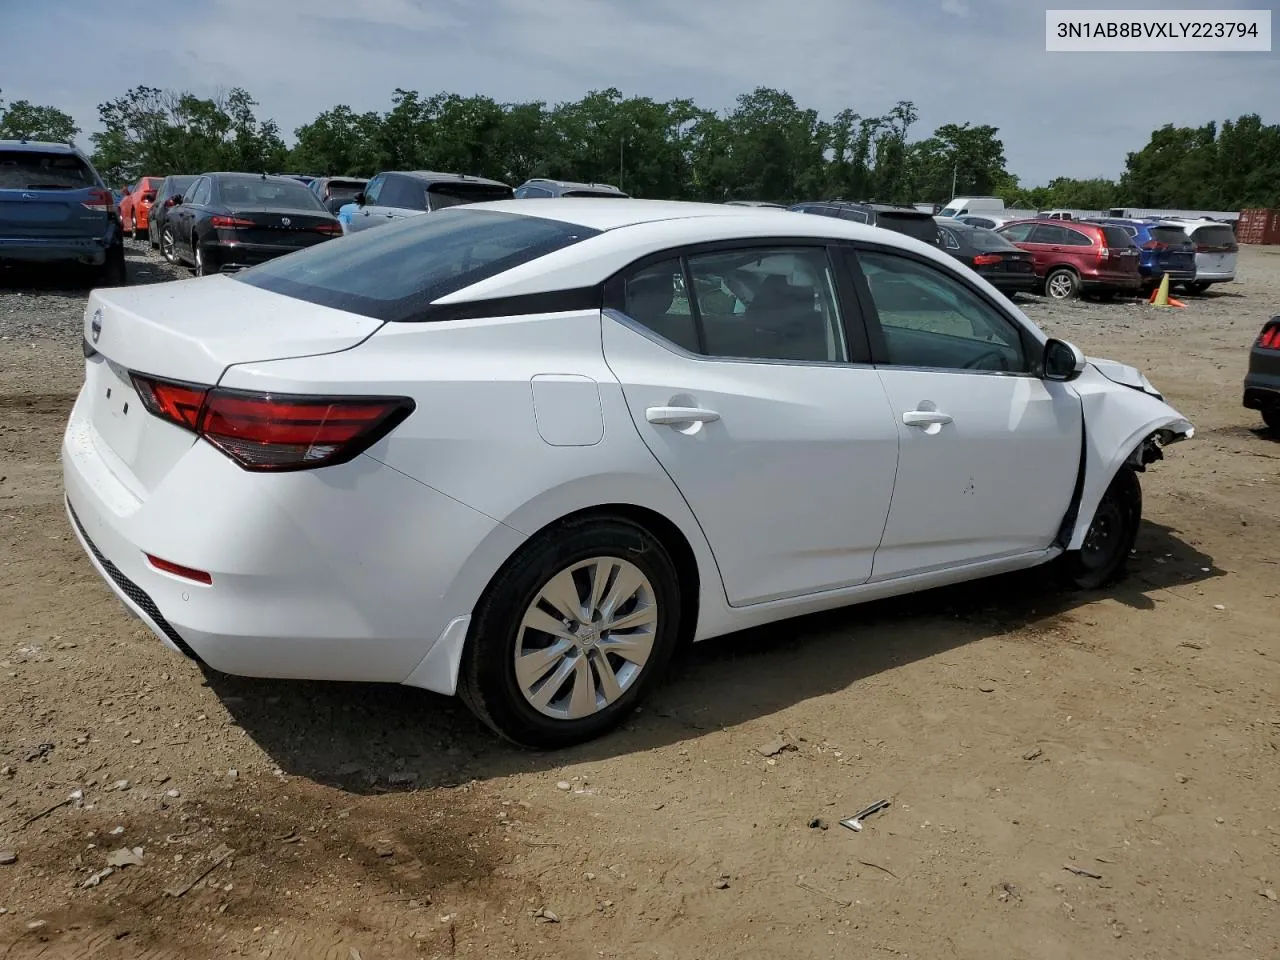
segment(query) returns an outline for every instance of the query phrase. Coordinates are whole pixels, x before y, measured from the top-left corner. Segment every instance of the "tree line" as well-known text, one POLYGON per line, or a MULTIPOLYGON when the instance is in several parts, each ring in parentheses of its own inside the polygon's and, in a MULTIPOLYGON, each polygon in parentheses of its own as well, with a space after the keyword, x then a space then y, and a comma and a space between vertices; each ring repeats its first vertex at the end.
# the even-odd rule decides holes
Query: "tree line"
MULTIPOLYGON (((438 169, 491 177, 514 185, 534 176, 613 183, 635 196, 695 200, 753 199, 782 202, 828 197, 940 203, 955 195, 999 195, 1014 207, 1100 209, 1113 206, 1221 209, 1280 206, 1280 125, 1266 125, 1256 113, 1196 128, 1166 126, 1153 132, 1147 145, 1128 156, 1119 180, 1056 178, 1044 186, 1024 187, 1007 169, 1004 145, 995 126, 948 122, 926 136, 914 136, 918 112, 912 101, 901 101, 882 114, 864 115, 847 108, 828 118, 798 104, 789 93, 765 87, 740 95, 731 111, 712 112, 687 99, 663 101, 625 96, 615 88, 591 92, 578 101, 501 103, 487 97, 395 89, 388 110, 360 112, 337 104, 296 129, 291 147, 274 121, 256 116, 257 101, 239 87, 213 97, 140 85, 98 107, 101 130, 91 135, 94 164, 113 185, 143 175, 226 169, 368 176, 381 169, 438 169)), ((0 136, 67 141, 80 132, 69 115, 55 107, 0 100, 0 136)))

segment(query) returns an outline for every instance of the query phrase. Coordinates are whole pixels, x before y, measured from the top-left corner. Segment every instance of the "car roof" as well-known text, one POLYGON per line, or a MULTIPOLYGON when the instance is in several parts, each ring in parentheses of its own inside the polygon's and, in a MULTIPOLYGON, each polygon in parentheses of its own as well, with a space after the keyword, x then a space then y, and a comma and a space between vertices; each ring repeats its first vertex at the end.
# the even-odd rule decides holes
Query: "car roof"
POLYGON ((624 193, 617 187, 608 183, 594 182, 580 182, 538 177, 527 180, 526 184, 534 183, 549 184, 557 186, 566 190, 595 190, 619 193, 624 193))
POLYGON ((0 149, 16 151, 43 152, 53 152, 71 155, 80 155, 81 151, 72 144, 64 142, 58 142, 18 139, 0 139, 0 149))
POLYGON ((233 178, 241 179, 262 180, 279 183, 301 183, 297 178, 287 175, 279 175, 263 174, 240 171, 207 171, 198 175, 202 177, 233 178))
POLYGON ((645 223, 706 217, 738 218, 745 217, 766 217, 773 223, 779 215, 790 211, 767 208, 696 202, 618 198, 553 197, 537 200, 536 210, 530 210, 527 200, 502 200, 470 205, 473 209, 486 209, 539 217, 604 231, 645 223))
POLYGON ((422 170, 387 170, 378 172, 378 176, 394 175, 407 176, 426 183, 462 182, 505 187, 509 188, 509 185, 501 181, 475 176, 457 173, 422 170))

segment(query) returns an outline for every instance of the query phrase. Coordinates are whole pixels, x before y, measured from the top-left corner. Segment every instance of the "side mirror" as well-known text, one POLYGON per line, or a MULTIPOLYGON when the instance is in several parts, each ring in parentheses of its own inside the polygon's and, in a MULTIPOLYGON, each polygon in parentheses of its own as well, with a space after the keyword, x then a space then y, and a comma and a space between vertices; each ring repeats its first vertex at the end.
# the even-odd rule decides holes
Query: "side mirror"
POLYGON ((361 192, 352 197, 352 202, 359 206, 363 206, 365 203, 365 192, 361 192))
POLYGON ((1045 380, 1068 382, 1077 378, 1085 371, 1086 359, 1082 352, 1072 344, 1058 339, 1050 339, 1045 344, 1042 362, 1042 375, 1045 380))

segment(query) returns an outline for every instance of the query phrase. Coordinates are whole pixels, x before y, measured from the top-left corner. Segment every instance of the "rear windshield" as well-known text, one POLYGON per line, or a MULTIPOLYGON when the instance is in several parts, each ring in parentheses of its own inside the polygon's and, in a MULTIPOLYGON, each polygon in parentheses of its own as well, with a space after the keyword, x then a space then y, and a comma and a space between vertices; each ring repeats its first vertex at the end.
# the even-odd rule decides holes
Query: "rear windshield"
POLYGON ((1231 249, 1236 248, 1236 240, 1235 235, 1231 227, 1224 225, 1214 225, 1197 228, 1192 235, 1193 242, 1200 246, 1217 247, 1231 249))
POLYGON ((1150 229, 1150 234, 1155 241, 1175 246, 1179 246, 1188 242, 1188 238, 1182 229, 1175 227, 1158 226, 1150 229))
POLYGON ((34 190, 39 189, 81 189, 97 185, 94 175, 82 159, 74 154, 10 150, 0 150, 0 189, 34 190))
POLYGON ((327 186, 330 197, 353 197, 364 190, 365 184, 358 181, 330 181, 327 186))
POLYGON ((1004 237, 993 230, 979 228, 963 232, 963 236, 975 248, 986 251, 997 251, 1020 250, 1016 246, 1004 237))
POLYGON ((876 222, 877 226, 902 233, 931 244, 937 245, 937 227, 932 217, 927 215, 886 212, 877 213, 876 222))
POLYGON ((512 199, 514 191, 509 187, 499 185, 452 183, 435 183, 428 187, 429 200, 432 210, 438 210, 448 207, 478 202, 512 199))
POLYGON ((1130 235, 1123 227, 1116 226, 1104 225, 1102 229, 1107 246, 1121 248, 1134 246, 1133 238, 1130 235))
POLYGON ((482 210, 453 209, 426 216, 407 218, 397 223, 327 242, 237 273, 235 280, 294 298, 387 321, 416 320, 433 300, 598 234, 598 230, 541 218, 482 210))
POLYGON ((260 178, 239 177, 222 179, 219 184, 219 193, 221 201, 231 208, 245 208, 266 207, 275 210, 294 210, 302 212, 316 212, 323 209, 317 198, 307 187, 297 180, 264 180, 260 178))

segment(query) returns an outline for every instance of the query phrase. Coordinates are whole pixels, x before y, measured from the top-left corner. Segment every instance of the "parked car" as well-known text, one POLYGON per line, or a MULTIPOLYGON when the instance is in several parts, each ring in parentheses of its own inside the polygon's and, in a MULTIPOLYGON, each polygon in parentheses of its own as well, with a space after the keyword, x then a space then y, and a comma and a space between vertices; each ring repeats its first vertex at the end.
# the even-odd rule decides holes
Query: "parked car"
POLYGON ((766 201, 744 200, 732 200, 730 201, 725 201, 726 205, 735 206, 742 206, 760 208, 767 208, 785 210, 785 205, 766 201))
POLYGON ((957 197, 948 202, 937 215, 942 217, 955 218, 968 214, 981 213, 999 214, 1005 210, 1005 204, 1002 198, 987 196, 977 197, 957 197))
POLYGON ((331 177, 321 177, 311 181, 309 187, 316 195, 330 212, 336 214, 341 207, 350 202, 365 190, 369 180, 361 178, 331 177))
POLYGON ((1195 246, 1178 223, 1117 218, 1104 218, 1092 222, 1119 227, 1125 231, 1139 248, 1139 269, 1144 288, 1148 291, 1158 286, 1164 276, 1168 276, 1171 284, 1188 284, 1196 279, 1196 263, 1195 246))
POLYGON ((1036 219, 1008 224, 996 231, 1020 248, 1032 254, 1036 272, 1048 297, 1060 300, 1071 299, 1085 293, 1108 299, 1118 293, 1137 293, 1142 287, 1139 251, 1127 233, 1119 227, 1079 221, 1036 219))
POLYGON ((308 186, 318 177, 314 175, 295 173, 277 173, 272 176, 284 177, 297 180, 308 186))
POLYGON ((238 269, 269 260, 341 235, 342 231, 335 217, 327 211, 315 195, 295 178, 218 171, 198 176, 169 214, 166 226, 172 231, 174 260, 192 265, 197 276, 238 269))
POLYGON ((65 263, 93 269, 97 285, 116 286, 126 283, 125 258, 120 216, 112 194, 83 152, 69 144, 21 140, 0 140, 0 266, 65 263))
POLYGON ((388 171, 375 175, 351 203, 340 208, 339 218, 345 232, 349 233, 386 225, 393 221, 462 204, 513 198, 511 186, 499 181, 459 174, 424 171, 388 171))
POLYGON ((1280 316, 1274 316, 1265 324, 1250 352, 1249 365, 1244 384, 1244 407, 1260 411, 1264 422, 1272 430, 1280 433, 1280 316))
POLYGON ((134 184, 125 188, 125 195, 119 206, 120 217, 129 238, 133 240, 139 239, 139 230, 148 231, 148 217, 159 187, 163 181, 162 177, 147 176, 141 178, 134 184))
POLYGON ((196 178, 192 175, 171 175, 164 178, 157 192, 148 217, 148 237, 151 248, 160 250, 163 258, 172 263, 174 246, 172 231, 165 232, 169 213, 181 198, 182 194, 196 178))
POLYGON ((1038 285, 1032 255, 1022 250, 994 231, 984 228, 971 226, 953 218, 938 218, 938 226, 942 248, 949 254, 968 266, 1002 292, 1011 293, 1030 291, 1038 285))
POLYGON ((1177 224, 1191 240, 1195 246, 1196 276, 1193 282, 1186 284, 1186 288, 1193 293, 1203 293, 1213 284, 1233 281, 1236 274, 1238 247, 1236 235, 1230 224, 1208 219, 1192 220, 1188 219, 1166 218, 1165 222, 1177 224))
POLYGON ((601 183, 585 183, 544 178, 532 178, 515 189, 515 199, 536 199, 560 197, 625 198, 629 196, 614 185, 601 183))
POLYGON ((678 645, 798 615, 1049 562, 1075 587, 1096 588, 1120 574, 1142 516, 1138 472, 1194 429, 1139 372, 1050 338, 942 251, 848 221, 705 203, 546 200, 457 207, 315 247, 229 276, 129 291, 95 291, 85 309, 86 379, 65 433, 61 455, 70 523, 94 565, 122 601, 170 647, 219 671, 257 676, 396 682, 461 696, 496 731, 524 745, 555 748, 614 728, 651 689, 678 645))
POLYGON ((932 215, 918 210, 914 206, 908 205, 839 200, 801 202, 788 208, 793 211, 843 219, 899 232, 931 244, 938 245, 937 225, 932 215))

